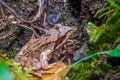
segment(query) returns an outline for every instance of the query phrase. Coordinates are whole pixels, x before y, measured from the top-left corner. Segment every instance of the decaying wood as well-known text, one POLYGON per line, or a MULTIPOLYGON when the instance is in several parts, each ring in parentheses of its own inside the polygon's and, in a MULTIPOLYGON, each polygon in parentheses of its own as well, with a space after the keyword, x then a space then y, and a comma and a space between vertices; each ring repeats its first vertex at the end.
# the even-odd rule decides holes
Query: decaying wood
POLYGON ((55 64, 48 64, 48 59, 49 61, 48 55, 50 55, 50 53, 54 52, 54 51, 62 46, 70 36, 71 32, 71 29, 73 29, 67 26, 63 26, 59 24, 56 24, 53 28, 48 30, 47 32, 46 30, 46 34, 42 35, 41 37, 35 38, 34 35, 32 37, 30 41, 24 45, 17 55, 16 55, 15 59, 17 62, 21 62, 20 63, 23 68, 26 67, 34 67, 34 70, 46 70, 50 68, 54 67, 55 64))

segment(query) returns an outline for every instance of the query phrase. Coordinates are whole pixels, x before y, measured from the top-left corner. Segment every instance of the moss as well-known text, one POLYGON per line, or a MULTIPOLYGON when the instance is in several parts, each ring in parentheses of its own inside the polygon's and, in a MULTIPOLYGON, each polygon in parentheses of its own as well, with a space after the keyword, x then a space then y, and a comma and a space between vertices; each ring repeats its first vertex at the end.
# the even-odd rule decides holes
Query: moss
POLYGON ((15 50, 10 47, 11 43, 16 37, 14 34, 10 36, 9 35, 8 39, 5 40, 2 47, 4 49, 4 53, 10 58, 13 58, 15 55, 15 50))
POLYGON ((16 51, 10 48, 10 49, 6 51, 7 56, 10 58, 14 58, 16 54, 15 55, 16 51))
POLYGON ((71 38, 73 38, 77 35, 76 34, 75 32, 77 31, 77 28, 75 27, 73 27, 72 30, 71 38))
POLYGON ((90 69, 91 67, 90 63, 88 62, 82 62, 76 66, 75 67, 75 71, 71 73, 73 74, 70 75, 70 77, 66 77, 65 80, 89 80, 92 73, 90 69))
POLYGON ((12 72, 13 76, 14 76, 14 80, 40 80, 38 78, 30 74, 29 74, 32 69, 32 68, 27 69, 23 71, 22 68, 19 63, 15 62, 14 60, 10 59, 4 54, 1 54, 0 52, 0 60, 5 61, 9 67, 11 72, 12 72))
MULTIPOLYGON (((101 17, 106 16, 107 18, 106 22, 103 22, 105 23, 99 26, 97 26, 93 23, 89 23, 88 26, 87 31, 89 35, 89 44, 90 44, 88 53, 92 53, 101 51, 111 49, 115 47, 118 43, 120 43, 119 39, 120 37, 120 26, 119 28, 120 24, 120 18, 119 18, 120 16, 120 6, 118 6, 119 8, 115 7, 116 4, 112 4, 111 2, 111 5, 98 11, 95 16, 96 16, 96 15, 101 18, 101 17), (98 14, 102 13, 103 13, 102 15, 98 15, 98 14)), ((111 1, 113 0, 108 0, 111 1)))
POLYGON ((16 38, 15 34, 12 35, 7 38, 9 39, 6 39, 2 47, 4 48, 8 48, 12 41, 16 38))

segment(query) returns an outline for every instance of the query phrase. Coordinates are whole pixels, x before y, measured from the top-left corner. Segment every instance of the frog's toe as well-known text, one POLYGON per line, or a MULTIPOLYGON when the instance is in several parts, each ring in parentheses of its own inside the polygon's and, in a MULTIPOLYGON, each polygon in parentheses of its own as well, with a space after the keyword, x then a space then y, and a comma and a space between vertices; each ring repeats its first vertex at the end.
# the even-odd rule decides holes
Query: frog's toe
POLYGON ((36 71, 31 71, 30 73, 37 76, 42 77, 42 74, 53 74, 55 72, 41 70, 39 71, 40 70, 36 71))
POLYGON ((56 63, 53 63, 48 66, 51 68, 55 67, 56 63))
POLYGON ((42 68, 45 70, 50 69, 54 67, 55 67, 56 63, 51 63, 53 64, 50 64, 46 67, 42 68))

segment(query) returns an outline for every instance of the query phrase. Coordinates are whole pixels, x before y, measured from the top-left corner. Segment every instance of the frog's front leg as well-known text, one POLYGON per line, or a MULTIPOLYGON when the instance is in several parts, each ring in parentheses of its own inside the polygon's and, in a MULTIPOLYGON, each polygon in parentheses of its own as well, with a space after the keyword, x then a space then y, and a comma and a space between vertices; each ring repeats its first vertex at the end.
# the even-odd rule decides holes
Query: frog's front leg
POLYGON ((48 49, 46 50, 42 52, 41 52, 40 56, 40 60, 42 69, 46 69, 44 70, 48 69, 53 68, 55 64, 56 63, 50 64, 48 64, 48 57, 47 56, 54 50, 48 49))

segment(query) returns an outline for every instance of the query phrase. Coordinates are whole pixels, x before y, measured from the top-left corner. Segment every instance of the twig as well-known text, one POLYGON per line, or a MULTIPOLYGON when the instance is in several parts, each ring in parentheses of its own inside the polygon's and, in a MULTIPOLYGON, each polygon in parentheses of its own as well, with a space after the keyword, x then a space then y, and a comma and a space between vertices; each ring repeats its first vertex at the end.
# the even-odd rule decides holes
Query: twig
POLYGON ((46 17, 46 13, 44 13, 44 15, 43 26, 45 26, 46 17))
POLYGON ((43 8, 44 0, 38 0, 38 4, 39 8, 37 13, 35 17, 33 18, 35 19, 29 20, 29 21, 22 18, 15 12, 15 10, 10 7, 4 2, 0 0, 0 3, 10 11, 15 17, 23 22, 30 23, 32 23, 36 21, 37 19, 38 18, 39 18, 41 13, 43 12, 43 8))
POLYGON ((32 28, 25 25, 18 25, 21 26, 30 30, 34 32, 33 33, 37 36, 37 35, 36 31, 32 28))
POLYGON ((2 19, 0 19, 0 30, 4 28, 5 26, 3 25, 5 25, 2 19))
POLYGON ((64 57, 63 56, 61 60, 60 58, 60 62, 62 62, 67 56, 66 54, 64 57))
POLYGON ((1 13, 2 17, 5 17, 5 15, 2 7, 0 3, 0 15, 1 13))
POLYGON ((44 12, 43 11, 44 0, 38 0, 38 4, 39 8, 37 14, 36 13, 36 18, 40 17, 40 14, 44 12))
POLYGON ((48 32, 47 31, 47 30, 43 28, 35 26, 33 23, 32 26, 40 31, 48 32))
POLYGON ((2 36, 0 36, 0 40, 2 40, 8 37, 13 34, 13 30, 11 31, 10 31, 6 34, 2 36))

